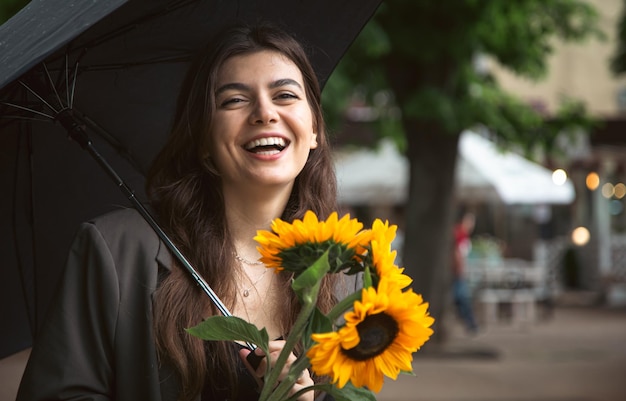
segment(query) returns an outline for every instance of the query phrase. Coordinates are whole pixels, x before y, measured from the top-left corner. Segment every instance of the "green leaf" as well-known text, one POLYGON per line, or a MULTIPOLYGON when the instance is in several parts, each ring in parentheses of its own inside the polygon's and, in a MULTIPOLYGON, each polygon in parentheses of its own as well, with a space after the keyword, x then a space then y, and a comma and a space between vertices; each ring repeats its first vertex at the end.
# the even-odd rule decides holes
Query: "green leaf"
POLYGON ((332 331, 333 329, 332 321, 317 308, 316 307, 309 319, 309 322, 302 338, 302 341, 305 348, 306 349, 313 345, 313 341, 311 339, 311 333, 324 333, 332 331))
POLYGON ((251 343, 256 345, 267 352, 268 348, 269 337, 267 332, 264 328, 260 330, 254 325, 234 316, 213 316, 208 318, 199 324, 185 330, 189 333, 204 340, 215 341, 241 341, 251 343))
POLYGON ((319 284, 324 275, 328 273, 330 266, 328 262, 328 252, 325 252, 321 257, 298 276, 292 283, 292 288, 303 302, 313 302, 316 295, 319 284))
POLYGON ((376 401, 374 394, 369 390, 365 388, 358 388, 354 386, 351 382, 347 382, 345 386, 341 389, 331 384, 327 384, 316 386, 329 394, 333 396, 336 401, 355 401, 353 400, 365 401, 369 400, 372 401, 376 401))
POLYGON ((372 277, 371 273, 370 268, 369 266, 366 266, 364 271, 363 278, 363 288, 368 288, 372 286, 372 277))
POLYGON ((322 333, 332 331, 333 327, 331 320, 325 315, 317 308, 316 308, 311 316, 309 325, 310 333, 322 333))

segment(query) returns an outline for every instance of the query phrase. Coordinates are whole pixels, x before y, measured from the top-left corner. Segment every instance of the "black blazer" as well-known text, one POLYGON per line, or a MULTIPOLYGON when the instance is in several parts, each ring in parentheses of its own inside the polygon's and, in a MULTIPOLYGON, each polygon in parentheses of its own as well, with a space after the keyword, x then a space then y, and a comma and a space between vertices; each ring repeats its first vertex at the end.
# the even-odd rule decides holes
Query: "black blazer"
POLYGON ((65 272, 42 329, 37 335, 19 390, 17 400, 128 400, 175 401, 178 393, 178 384, 175 376, 163 370, 159 371, 152 329, 152 295, 156 287, 159 269, 170 269, 172 256, 153 230, 135 209, 122 209, 97 218, 80 226, 70 250, 65 272))

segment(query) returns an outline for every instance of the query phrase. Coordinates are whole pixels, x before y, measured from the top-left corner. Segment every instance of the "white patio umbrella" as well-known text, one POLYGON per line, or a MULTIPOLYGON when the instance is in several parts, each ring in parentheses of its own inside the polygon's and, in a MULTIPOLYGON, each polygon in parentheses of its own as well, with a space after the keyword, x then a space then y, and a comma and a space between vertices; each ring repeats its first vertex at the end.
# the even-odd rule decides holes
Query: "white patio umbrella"
MULTIPOLYGON (((552 179, 552 171, 515 153, 501 151, 490 141, 471 131, 466 131, 461 134, 459 145, 459 157, 456 174, 457 189, 460 199, 468 201, 498 201, 507 204, 569 204, 575 199, 575 193, 572 183, 568 180, 562 185, 555 184, 552 179)), ((349 205, 382 204, 394 204, 406 202, 408 195, 408 181, 409 167, 408 160, 398 152, 392 141, 383 140, 377 149, 357 149, 340 151, 336 154, 335 163, 339 188, 339 199, 341 203, 349 205)))
POLYGON ((486 199, 493 198, 494 192, 501 201, 506 204, 570 204, 575 198, 575 191, 572 182, 568 179, 562 184, 556 184, 553 180, 552 171, 513 152, 499 150, 493 142, 472 131, 466 131, 461 134, 459 145, 459 160, 457 172, 457 180, 460 197, 482 196, 486 199))
POLYGON ((335 154, 335 165, 338 183, 338 195, 340 203, 348 205, 383 204, 396 204, 403 203, 407 200, 408 192, 408 184, 409 164, 407 159, 399 153, 395 145, 389 140, 382 140, 377 149, 356 149, 340 151, 335 154))

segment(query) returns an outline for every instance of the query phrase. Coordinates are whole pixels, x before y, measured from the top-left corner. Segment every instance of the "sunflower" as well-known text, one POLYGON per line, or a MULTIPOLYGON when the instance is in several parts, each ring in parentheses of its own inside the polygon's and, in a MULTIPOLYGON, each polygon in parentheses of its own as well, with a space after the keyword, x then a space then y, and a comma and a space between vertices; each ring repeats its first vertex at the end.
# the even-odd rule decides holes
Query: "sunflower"
POLYGON ((376 275, 380 278, 385 277, 389 280, 390 284, 396 285, 401 289, 405 288, 411 284, 412 280, 409 276, 403 274, 404 268, 398 267, 395 263, 397 252, 391 250, 391 246, 396 234, 397 226, 393 225, 389 225, 388 220, 383 223, 381 219, 376 219, 369 234, 370 238, 370 252, 368 256, 376 270, 376 275))
POLYGON ((361 300, 354 303, 353 311, 344 314, 345 325, 336 332, 312 334, 312 339, 316 342, 307 353, 314 372, 319 375, 327 375, 341 389, 349 380, 357 387, 367 386, 371 390, 377 392, 382 388, 384 376, 396 379, 400 372, 412 372, 412 354, 420 348, 429 338, 433 332, 430 327, 435 320, 427 313, 428 304, 423 302, 422 297, 411 290, 403 292, 396 286, 390 284, 386 278, 382 278, 378 290, 372 287, 362 290, 361 300))
POLYGON ((333 212, 326 221, 319 221, 316 214, 308 210, 302 220, 297 219, 290 223, 277 218, 272 222, 271 231, 260 230, 254 238, 260 245, 258 249, 262 256, 260 260, 268 267, 273 267, 279 270, 286 270, 297 273, 303 271, 317 260, 324 252, 329 251, 329 260, 331 264, 331 271, 337 272, 356 263, 355 254, 365 252, 364 244, 366 240, 365 232, 361 231, 363 226, 357 219, 350 219, 350 215, 345 215, 339 220, 337 213, 333 212))

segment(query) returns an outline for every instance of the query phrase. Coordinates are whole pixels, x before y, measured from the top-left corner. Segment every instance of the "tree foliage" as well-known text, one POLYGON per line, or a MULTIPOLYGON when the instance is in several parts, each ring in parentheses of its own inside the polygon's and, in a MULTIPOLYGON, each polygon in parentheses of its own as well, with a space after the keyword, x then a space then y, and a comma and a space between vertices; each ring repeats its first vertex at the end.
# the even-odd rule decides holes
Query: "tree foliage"
POLYGON ((617 38, 618 44, 614 55, 611 61, 611 68, 614 74, 618 75, 626 73, 626 0, 623 0, 622 12, 619 21, 617 31, 617 38))
MULTIPOLYGON (((567 41, 581 41, 592 35, 602 36, 597 24, 598 17, 594 9, 584 1, 572 0, 518 0, 514 1, 480 0, 388 0, 383 2, 374 18, 364 29, 329 80, 325 95, 330 115, 348 102, 345 97, 340 102, 337 95, 356 85, 360 93, 366 93, 371 103, 374 95, 383 91, 390 91, 402 113, 402 118, 424 121, 428 120, 442 127, 446 133, 456 134, 469 127, 483 124, 507 142, 525 146, 528 150, 536 146, 549 147, 563 126, 547 125, 545 116, 518 98, 503 91, 489 73, 476 66, 477 60, 489 57, 516 74, 534 80, 542 79, 547 74, 547 59, 553 50, 555 38, 567 41)), ((574 99, 565 99, 563 115, 570 115, 575 103, 574 99)), ((556 118, 567 126, 568 118, 556 118)), ((578 111, 584 111, 578 103, 578 111)))
POLYGON ((10 18, 27 4, 31 1, 29 0, 0 0, 0 24, 4 23, 4 22, 10 18))

